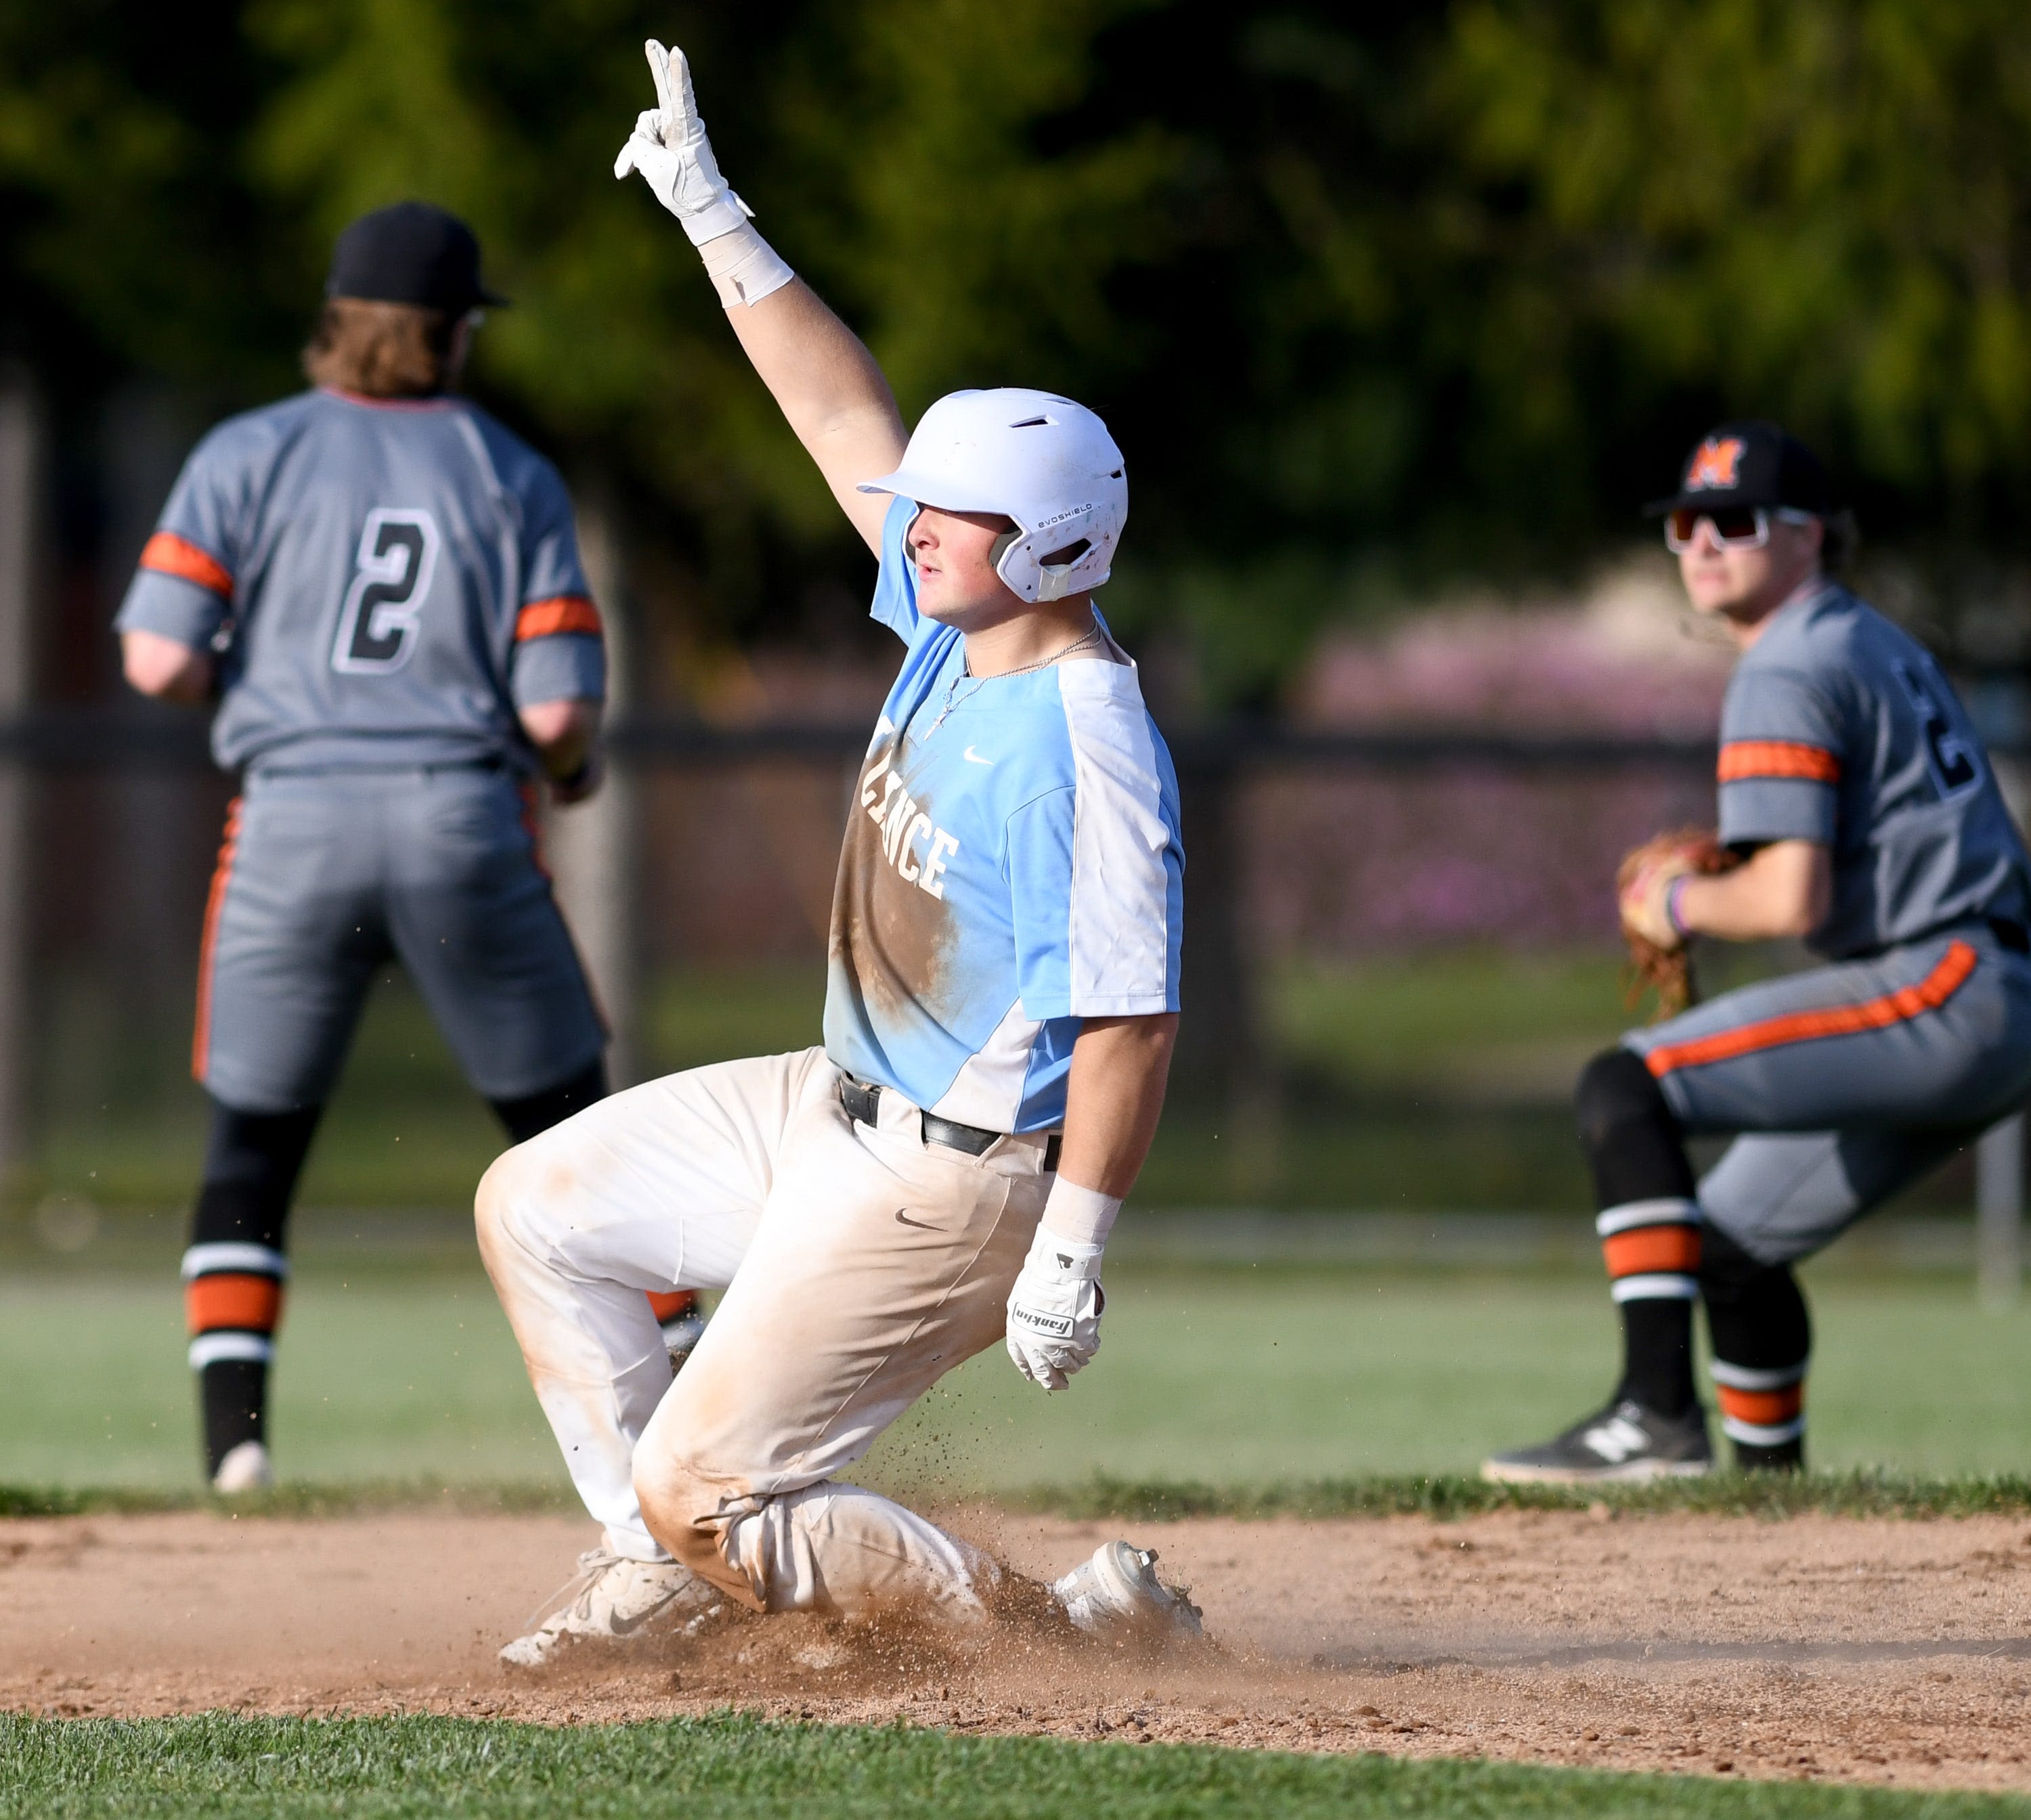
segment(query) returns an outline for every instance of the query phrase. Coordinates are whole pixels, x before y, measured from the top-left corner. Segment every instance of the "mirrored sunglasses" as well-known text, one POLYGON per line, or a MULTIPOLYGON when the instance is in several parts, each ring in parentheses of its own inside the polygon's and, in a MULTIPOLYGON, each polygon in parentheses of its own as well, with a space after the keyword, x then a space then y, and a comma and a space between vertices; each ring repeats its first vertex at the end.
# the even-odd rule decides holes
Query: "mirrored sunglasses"
MULTIPOLYGON (((1664 521, 1665 543, 1672 553, 1682 553, 1694 544, 1701 521, 1709 523, 1716 543, 1723 548, 1745 549, 1761 548, 1768 543, 1772 514, 1764 508, 1733 508, 1701 512, 1691 508, 1680 508, 1668 514, 1664 521)), ((1809 523, 1814 515, 1793 508, 1779 508, 1775 515, 1780 521, 1793 523, 1809 523)))

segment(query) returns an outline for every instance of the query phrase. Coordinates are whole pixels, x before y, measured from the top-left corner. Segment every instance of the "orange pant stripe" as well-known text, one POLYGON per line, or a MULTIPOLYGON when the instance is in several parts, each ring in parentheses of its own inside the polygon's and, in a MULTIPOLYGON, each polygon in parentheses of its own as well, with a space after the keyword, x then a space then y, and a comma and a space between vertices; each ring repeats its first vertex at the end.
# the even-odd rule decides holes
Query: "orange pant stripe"
POLYGON ((214 958, 224 900, 234 865, 243 814, 242 799, 236 796, 229 806, 223 839, 208 895, 203 921, 192 1051, 192 1075, 201 1085, 207 1073, 211 1010, 214 958))
POLYGON ((1978 957, 1969 943, 1955 940, 1924 981, 1873 998, 1850 1004, 1780 1014, 1710 1035, 1653 1048, 1644 1058, 1650 1073, 1660 1078, 1680 1068, 1716 1063, 1784 1044, 1888 1028, 1942 1007, 1973 973, 1978 957))

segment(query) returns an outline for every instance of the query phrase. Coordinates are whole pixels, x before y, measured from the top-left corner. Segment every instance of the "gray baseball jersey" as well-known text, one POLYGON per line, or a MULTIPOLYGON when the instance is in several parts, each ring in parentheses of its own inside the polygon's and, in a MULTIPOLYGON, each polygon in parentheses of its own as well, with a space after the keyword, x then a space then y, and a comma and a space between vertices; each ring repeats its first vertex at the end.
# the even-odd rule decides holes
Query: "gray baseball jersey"
POLYGON ((222 703, 213 728, 214 754, 223 767, 383 768, 503 759, 526 772, 535 764, 516 710, 538 701, 604 697, 601 625, 579 565, 569 498, 553 467, 479 409, 455 397, 393 402, 319 389, 228 420, 206 437, 185 463, 116 622, 220 653, 222 703))
POLYGON ((1838 586, 1826 583, 1783 606, 1738 664, 1725 698, 1719 770, 1722 839, 1746 847, 1791 837, 1822 842, 1833 854, 1833 908, 1809 944, 1836 963, 1739 989, 1623 1040, 1643 1059, 1682 1126, 1691 1133, 1742 1133, 1699 1185, 1700 1213, 1758 1259, 1775 1264, 1809 1255, 2031 1093, 2031 960, 2026 959, 2027 859, 1977 737, 1931 657, 1917 642, 1838 586))
POLYGON ((1797 838, 1824 843, 1833 850, 1832 912, 1809 945, 1833 958, 1873 953, 1977 919, 1997 916, 2022 925, 2031 915, 2031 867, 1971 724, 1929 653, 1914 638, 1836 584, 1827 582, 1781 608, 1737 666, 1724 701, 1720 769, 1720 837, 1731 846, 1797 838))

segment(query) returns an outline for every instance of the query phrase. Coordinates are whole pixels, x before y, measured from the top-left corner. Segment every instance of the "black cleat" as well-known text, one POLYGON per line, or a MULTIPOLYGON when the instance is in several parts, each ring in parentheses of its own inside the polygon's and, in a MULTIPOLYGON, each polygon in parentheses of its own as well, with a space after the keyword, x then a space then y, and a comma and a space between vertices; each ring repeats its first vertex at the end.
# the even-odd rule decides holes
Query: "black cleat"
POLYGON ((1704 1409, 1695 1403, 1680 1416, 1666 1416, 1626 1398, 1582 1421, 1546 1444, 1493 1455, 1481 1465, 1482 1478, 1502 1483, 1569 1483, 1635 1481, 1707 1474, 1713 1465, 1704 1409))

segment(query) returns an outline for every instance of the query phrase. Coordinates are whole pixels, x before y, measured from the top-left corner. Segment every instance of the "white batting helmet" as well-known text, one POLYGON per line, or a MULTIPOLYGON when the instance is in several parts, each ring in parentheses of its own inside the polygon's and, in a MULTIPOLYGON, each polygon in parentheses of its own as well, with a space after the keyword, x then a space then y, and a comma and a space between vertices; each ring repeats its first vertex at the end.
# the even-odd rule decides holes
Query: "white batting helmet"
POLYGON ((1008 587, 1026 601, 1053 600, 1099 586, 1109 579, 1112 556, 1127 517, 1127 492, 1123 456, 1099 416, 1060 396, 1021 387, 956 392, 930 405, 912 433, 897 471, 859 485, 860 492, 892 493, 945 510, 1004 514, 1018 527, 995 545, 995 570, 1008 587), (1071 556, 1048 564, 1042 559, 1069 549, 1071 556))

